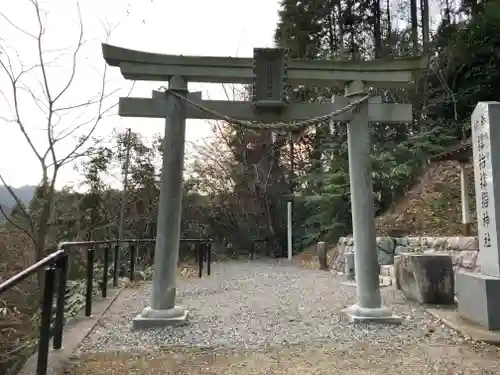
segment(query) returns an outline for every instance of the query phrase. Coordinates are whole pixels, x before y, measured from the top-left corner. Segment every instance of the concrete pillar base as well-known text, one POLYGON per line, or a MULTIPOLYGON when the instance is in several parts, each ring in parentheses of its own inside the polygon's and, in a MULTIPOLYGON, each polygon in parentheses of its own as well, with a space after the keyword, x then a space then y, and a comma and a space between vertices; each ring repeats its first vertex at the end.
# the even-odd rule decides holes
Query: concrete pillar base
POLYGON ((187 324, 188 311, 179 305, 172 308, 164 310, 155 310, 150 307, 146 307, 142 312, 133 319, 133 329, 136 330, 169 326, 177 326, 187 324))
POLYGON ((399 325, 402 323, 402 319, 398 316, 393 315, 392 310, 386 307, 374 308, 362 308, 357 305, 353 305, 343 310, 347 317, 349 321, 354 324, 382 324, 399 325))

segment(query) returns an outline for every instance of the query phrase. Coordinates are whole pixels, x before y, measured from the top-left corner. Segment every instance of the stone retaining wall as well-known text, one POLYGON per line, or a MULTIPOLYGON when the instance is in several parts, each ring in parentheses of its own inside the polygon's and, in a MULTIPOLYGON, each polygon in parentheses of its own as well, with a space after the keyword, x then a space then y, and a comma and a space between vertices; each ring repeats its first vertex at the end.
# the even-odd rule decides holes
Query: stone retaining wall
MULTIPOLYGON (((478 251, 478 242, 477 237, 403 237, 399 238, 387 237, 377 237, 377 250, 380 264, 393 264, 393 256, 405 252, 414 252, 435 253, 448 254, 452 256, 453 264, 455 269, 467 269, 473 271, 477 271, 476 262, 478 251)), ((337 255, 335 262, 332 266, 339 270, 343 270, 344 258, 343 254, 347 252, 352 252, 354 247, 354 242, 352 237, 341 237, 338 242, 337 249, 337 255)))

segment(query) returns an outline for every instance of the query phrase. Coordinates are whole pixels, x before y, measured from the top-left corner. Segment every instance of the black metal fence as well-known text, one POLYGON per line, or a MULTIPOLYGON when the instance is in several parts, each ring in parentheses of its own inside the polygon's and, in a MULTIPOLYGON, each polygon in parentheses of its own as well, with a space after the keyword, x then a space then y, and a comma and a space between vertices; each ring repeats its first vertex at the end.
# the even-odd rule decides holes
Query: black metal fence
MULTIPOLYGON (((89 241, 61 243, 59 249, 68 251, 70 248, 81 247, 86 247, 87 257, 86 271, 85 316, 91 316, 92 312, 92 300, 94 288, 94 275, 96 254, 99 250, 103 252, 103 266, 102 279, 99 284, 102 298, 106 298, 109 285, 108 277, 109 277, 110 260, 113 246, 113 264, 111 272, 114 287, 118 286, 120 270, 119 259, 121 244, 128 244, 128 265, 128 278, 133 282, 135 281, 138 249, 138 245, 143 244, 154 244, 156 239, 127 239, 119 242, 115 240, 89 241)), ((198 277, 202 277, 204 261, 207 263, 207 274, 210 275, 211 269, 211 256, 212 242, 208 239, 181 239, 180 242, 191 245, 194 249, 195 257, 198 264, 198 277)))
POLYGON ((43 297, 41 303, 41 312, 40 327, 37 360, 37 375, 45 375, 47 371, 47 367, 50 339, 53 338, 53 348, 56 350, 62 348, 62 340, 64 321, 65 292, 68 261, 68 257, 64 250, 58 250, 36 263, 15 275, 0 285, 0 294, 14 287, 22 281, 32 275, 36 273, 43 275, 44 282, 43 297), (53 313, 53 299, 56 298, 55 319, 53 313))
MULTIPOLYGON (((112 240, 72 242, 66 242, 59 244, 57 250, 36 263, 13 276, 4 282, 0 284, 0 294, 13 288, 31 275, 37 274, 42 276, 43 284, 43 294, 41 304, 41 313, 37 359, 37 366, 36 375, 46 375, 51 338, 54 351, 61 349, 62 345, 66 299, 66 293, 68 270, 68 253, 71 249, 80 248, 86 248, 86 255, 85 280, 86 284, 84 316, 92 316, 92 300, 94 289, 94 271, 97 251, 102 250, 102 263, 103 267, 102 278, 99 284, 102 299, 107 297, 109 282, 109 269, 112 261, 112 269, 111 273, 113 286, 118 286, 120 269, 119 257, 122 244, 129 244, 128 261, 129 265, 128 274, 131 281, 135 279, 137 259, 137 248, 139 244, 153 244, 155 239, 127 239, 122 241, 112 240)), ((208 239, 181 239, 181 243, 189 243, 195 250, 195 255, 198 265, 199 277, 202 277, 204 261, 207 265, 207 275, 211 273, 212 241, 208 239)))
POLYGON ((253 240, 251 244, 250 254, 250 258, 251 260, 255 260, 255 256, 257 252, 257 248, 259 244, 264 244, 265 256, 268 257, 270 256, 269 241, 269 240, 266 236, 266 238, 258 238, 253 240))
POLYGON ((212 244, 209 242, 196 242, 195 245, 196 260, 198 264, 198 277, 201 278, 203 274, 203 267, 205 261, 207 264, 207 275, 211 274, 212 249, 212 244))

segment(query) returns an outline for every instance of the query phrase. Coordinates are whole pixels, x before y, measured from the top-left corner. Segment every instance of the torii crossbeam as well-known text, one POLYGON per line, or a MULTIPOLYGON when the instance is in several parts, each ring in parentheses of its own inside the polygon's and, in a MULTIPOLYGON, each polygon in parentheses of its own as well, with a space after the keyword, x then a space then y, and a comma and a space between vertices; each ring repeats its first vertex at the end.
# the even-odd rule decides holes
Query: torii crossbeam
MULTIPOLYGON (((188 93, 188 99, 198 105, 230 117, 246 121, 258 121, 262 123, 289 122, 297 122, 324 115, 340 110, 349 104, 349 99, 342 97, 334 97, 331 103, 291 103, 280 113, 259 113, 255 111, 251 102, 239 101, 209 100, 202 100, 200 92, 188 93)), ((152 98, 140 98, 128 97, 120 98, 119 105, 119 115, 123 117, 166 118, 165 92, 159 91, 153 91, 152 98)), ((381 97, 371 97, 368 102, 369 123, 401 123, 411 120, 412 108, 411 104, 381 104, 381 97)), ((220 118, 189 103, 186 103, 186 118, 191 119, 216 120, 220 118)), ((352 120, 353 116, 352 112, 344 112, 334 118, 337 120, 346 122, 352 120)))
POLYGON ((412 121, 411 104, 382 104, 380 97, 368 98, 364 93, 366 87, 400 87, 415 81, 416 74, 427 66, 427 59, 416 57, 365 62, 322 60, 289 60, 284 49, 254 49, 254 58, 213 57, 164 55, 131 50, 103 44, 103 56, 109 65, 119 67, 125 79, 169 82, 168 92, 153 92, 152 98, 120 98, 119 115, 126 117, 166 118, 157 233, 155 253, 152 304, 133 320, 133 327, 138 328, 175 324, 186 321, 188 311, 175 304, 175 279, 179 248, 185 132, 185 118, 202 119, 217 119, 216 113, 242 121, 257 121, 261 124, 299 122, 335 113, 335 120, 348 122, 349 165, 355 252, 357 302, 345 311, 353 322, 399 323, 400 319, 393 316, 391 310, 382 306, 379 289, 371 169, 369 123, 398 123, 412 121), (252 84, 253 93, 252 102, 203 100, 200 93, 188 93, 187 82, 204 82, 252 84), (285 89, 288 84, 298 85, 311 84, 332 87, 345 87, 347 97, 333 97, 331 103, 287 103, 285 89))
MULTIPOLYGON (((230 83, 251 84, 255 81, 254 59, 249 58, 169 55, 137 51, 104 44, 102 48, 105 61, 111 66, 119 67, 124 78, 132 80, 149 81, 168 81, 171 76, 181 76, 190 82, 230 83)), ((415 79, 414 73, 427 67, 427 59, 419 57, 408 57, 394 59, 383 59, 372 61, 362 62, 327 60, 288 60, 287 65, 287 82, 292 85, 318 85, 331 87, 336 86, 343 87, 347 81, 363 81, 367 86, 376 87, 398 87, 415 79)))

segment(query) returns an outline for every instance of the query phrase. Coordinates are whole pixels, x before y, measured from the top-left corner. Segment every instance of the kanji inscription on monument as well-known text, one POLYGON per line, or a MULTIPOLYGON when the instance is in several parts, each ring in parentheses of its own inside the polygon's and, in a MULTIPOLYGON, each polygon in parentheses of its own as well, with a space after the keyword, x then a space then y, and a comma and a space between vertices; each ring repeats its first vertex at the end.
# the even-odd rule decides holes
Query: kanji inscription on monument
POLYGON ((500 144, 496 145, 495 141, 500 133, 498 129, 500 125, 500 103, 488 102, 481 102, 476 107, 472 115, 472 137, 474 168, 476 203, 478 235, 480 252, 478 260, 482 272, 487 275, 500 277, 499 246, 498 240, 496 219, 500 201, 496 200, 498 193, 495 188, 495 183, 499 187, 500 172, 499 168, 500 144))

